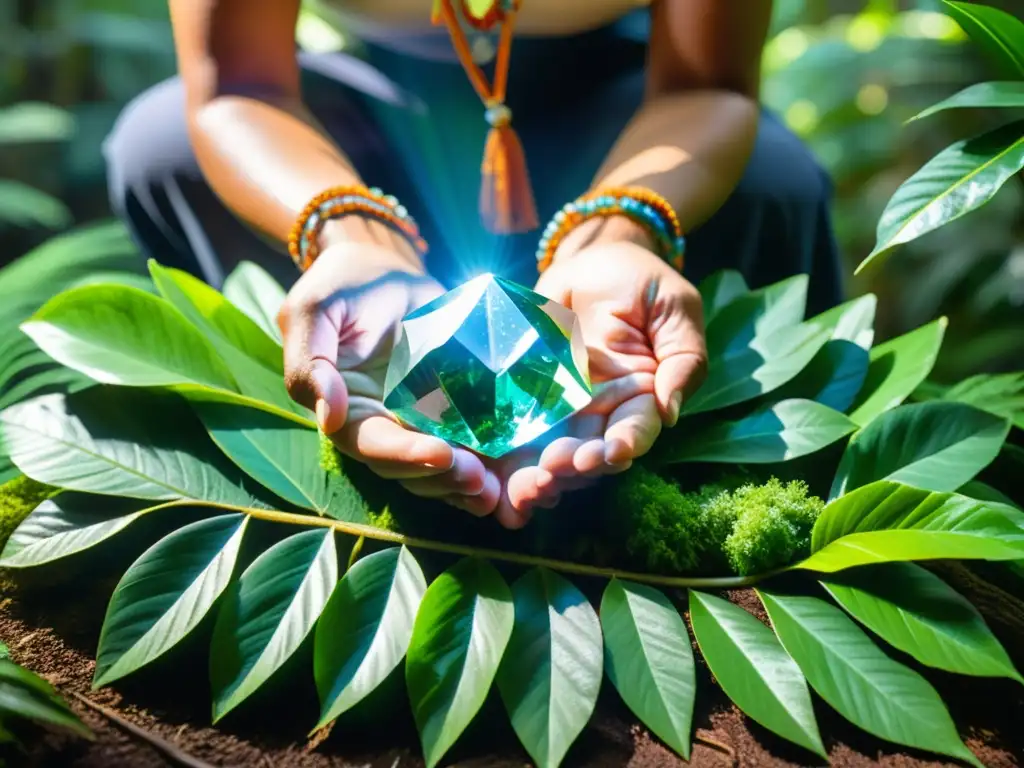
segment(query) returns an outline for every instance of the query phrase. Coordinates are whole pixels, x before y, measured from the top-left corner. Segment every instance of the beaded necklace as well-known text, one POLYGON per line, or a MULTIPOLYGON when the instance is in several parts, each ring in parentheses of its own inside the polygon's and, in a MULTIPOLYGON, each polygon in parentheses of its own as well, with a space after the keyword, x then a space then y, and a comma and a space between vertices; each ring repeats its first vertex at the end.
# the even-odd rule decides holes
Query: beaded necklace
POLYGON ((521 141, 511 125, 512 112, 505 104, 514 27, 521 0, 435 0, 432 21, 446 26, 461 64, 485 107, 485 118, 490 126, 485 146, 481 171, 480 214, 484 226, 492 232, 502 234, 525 232, 538 227, 538 219, 521 141), (475 60, 472 46, 462 21, 474 29, 487 33, 498 27, 499 36, 492 83, 475 60))

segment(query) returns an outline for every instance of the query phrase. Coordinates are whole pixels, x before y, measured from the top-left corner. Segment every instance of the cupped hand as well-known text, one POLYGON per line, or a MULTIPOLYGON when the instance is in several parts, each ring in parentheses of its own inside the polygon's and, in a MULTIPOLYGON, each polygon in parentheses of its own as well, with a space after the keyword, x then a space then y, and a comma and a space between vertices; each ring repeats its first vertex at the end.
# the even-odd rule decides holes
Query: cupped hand
POLYGON ((391 351, 398 338, 401 321, 409 312, 443 293, 443 288, 424 273, 420 265, 406 255, 379 245, 345 242, 326 247, 289 293, 277 320, 282 330, 286 386, 292 398, 314 411, 319 425, 343 454, 361 462, 382 477, 399 480, 409 491, 425 497, 440 498, 477 516, 493 512, 501 491, 500 479, 475 454, 436 438, 404 428, 382 404, 384 382, 391 351))
POLYGON ((570 256, 558 259, 539 278, 536 291, 576 311, 589 355, 590 372, 595 394, 591 404, 565 424, 565 433, 548 443, 539 456, 526 453, 508 458, 494 469, 505 478, 506 491, 497 509, 498 520, 508 528, 526 524, 534 507, 550 507, 557 503, 562 493, 584 486, 604 475, 621 472, 650 450, 664 426, 675 426, 683 401, 703 383, 707 360, 701 300, 697 289, 655 253, 633 241, 589 245, 570 256))

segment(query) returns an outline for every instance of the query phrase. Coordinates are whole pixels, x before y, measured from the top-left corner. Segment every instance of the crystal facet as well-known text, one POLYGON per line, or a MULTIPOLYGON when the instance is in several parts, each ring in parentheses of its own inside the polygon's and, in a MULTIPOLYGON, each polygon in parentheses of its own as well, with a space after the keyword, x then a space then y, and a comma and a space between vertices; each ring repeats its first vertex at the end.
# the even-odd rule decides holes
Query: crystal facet
POLYGON ((467 447, 494 459, 531 441, 591 402, 587 355, 576 316, 569 309, 511 281, 488 274, 469 281, 408 315, 402 323, 401 335, 390 360, 385 382, 384 403, 401 421, 421 431, 467 447))

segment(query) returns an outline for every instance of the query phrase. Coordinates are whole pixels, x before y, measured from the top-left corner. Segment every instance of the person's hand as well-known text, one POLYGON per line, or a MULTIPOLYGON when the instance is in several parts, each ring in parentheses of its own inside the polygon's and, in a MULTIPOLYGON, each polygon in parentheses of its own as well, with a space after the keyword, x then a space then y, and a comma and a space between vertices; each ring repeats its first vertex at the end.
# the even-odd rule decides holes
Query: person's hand
POLYGON ((656 254, 638 243, 625 241, 585 246, 570 256, 557 259, 538 280, 536 291, 576 311, 589 354, 590 375, 596 392, 592 404, 566 424, 568 433, 551 441, 536 460, 527 453, 507 459, 497 470, 506 477, 506 491, 498 508, 499 520, 508 527, 519 527, 529 520, 531 508, 554 506, 564 491, 579 488, 601 476, 623 471, 651 449, 663 426, 675 426, 683 401, 702 384, 707 366, 701 298, 696 288, 656 254))
POLYGON ((286 385, 292 398, 314 411, 320 428, 344 454, 364 463, 379 476, 398 480, 414 494, 441 499, 479 516, 491 513, 497 503, 501 488, 497 475, 486 470, 480 458, 465 449, 457 448, 440 439, 403 428, 382 404, 383 386, 391 350, 396 342, 402 318, 412 310, 443 293, 443 288, 424 273, 414 258, 380 245, 346 242, 327 246, 289 293, 277 320, 282 330, 286 385))

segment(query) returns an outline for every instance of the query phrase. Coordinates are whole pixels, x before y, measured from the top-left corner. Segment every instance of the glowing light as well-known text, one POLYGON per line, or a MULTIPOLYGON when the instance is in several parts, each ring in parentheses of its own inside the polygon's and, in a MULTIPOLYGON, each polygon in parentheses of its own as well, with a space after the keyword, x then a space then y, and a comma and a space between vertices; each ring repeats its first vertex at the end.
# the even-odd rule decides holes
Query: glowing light
POLYGON ((926 38, 945 41, 961 41, 966 39, 966 35, 955 21, 944 14, 932 11, 909 11, 900 15, 904 34, 910 37, 926 38))
POLYGON ((328 22, 315 14, 308 11, 301 11, 296 28, 296 39, 305 50, 315 53, 327 53, 341 51, 345 46, 345 40, 339 31, 328 22))
POLYGON ((809 100, 801 99, 793 102, 785 112, 784 119, 788 126, 798 134, 806 135, 813 131, 819 121, 819 111, 816 105, 809 100))
POLYGON ((884 111, 888 103, 889 98, 887 89, 883 86, 875 83, 870 83, 863 86, 858 92, 856 99, 856 104, 859 110, 868 115, 877 115, 884 111))
POLYGON ((810 47, 810 36, 803 29, 792 27, 781 32, 772 39, 765 48, 764 57, 764 66, 767 72, 776 71, 799 59, 810 47))
POLYGON ((892 21, 891 17, 885 14, 875 13, 864 13, 852 18, 846 29, 846 41, 854 49, 861 52, 868 52, 876 49, 883 41, 892 21))

